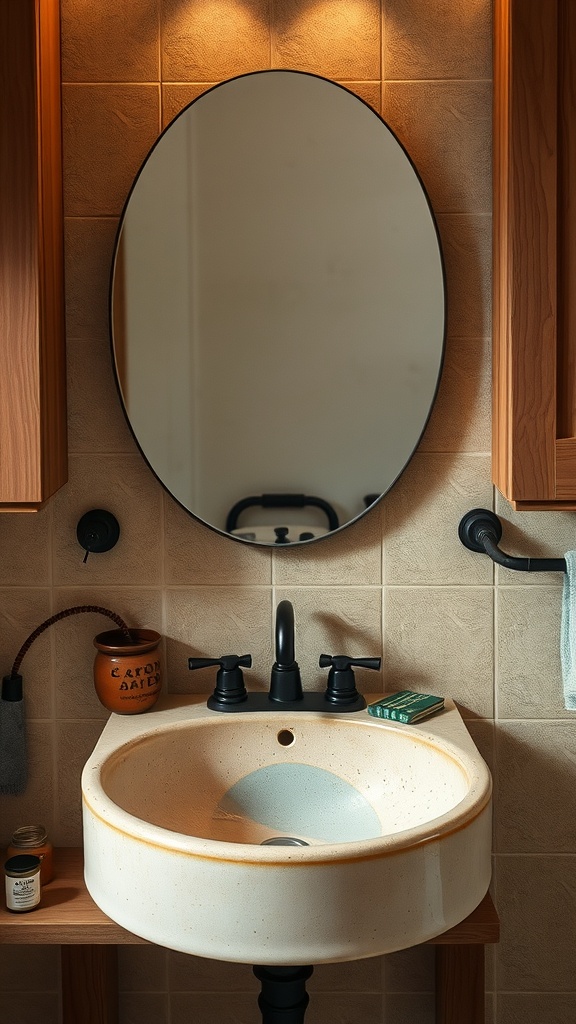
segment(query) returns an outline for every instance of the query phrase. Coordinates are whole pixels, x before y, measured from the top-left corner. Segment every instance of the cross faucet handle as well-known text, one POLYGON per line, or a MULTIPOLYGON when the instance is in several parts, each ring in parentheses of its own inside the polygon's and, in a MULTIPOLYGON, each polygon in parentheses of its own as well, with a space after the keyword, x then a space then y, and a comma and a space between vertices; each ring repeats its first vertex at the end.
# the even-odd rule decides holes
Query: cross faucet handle
POLYGON ((354 703, 360 696, 356 688, 354 673, 351 666, 363 667, 374 670, 379 670, 381 665, 381 658, 352 658, 343 655, 333 656, 322 654, 319 659, 319 666, 323 668, 330 667, 326 691, 326 700, 339 705, 354 703))
POLYGON ((244 683, 241 667, 252 667, 252 658, 250 654, 242 656, 234 655, 225 655, 218 659, 189 657, 188 666, 190 670, 218 665, 219 667, 216 677, 216 686, 213 694, 208 701, 208 707, 217 710, 222 710, 226 705, 237 704, 247 700, 247 693, 244 683))

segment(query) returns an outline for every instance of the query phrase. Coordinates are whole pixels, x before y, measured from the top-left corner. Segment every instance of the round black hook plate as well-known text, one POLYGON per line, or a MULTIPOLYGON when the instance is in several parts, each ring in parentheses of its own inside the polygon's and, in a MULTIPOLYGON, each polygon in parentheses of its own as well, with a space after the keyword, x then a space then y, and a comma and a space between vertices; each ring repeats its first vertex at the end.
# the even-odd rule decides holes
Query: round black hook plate
POLYGON ((101 553, 109 550, 117 543, 120 533, 120 527, 116 518, 111 512, 101 509, 93 509, 82 516, 77 525, 77 538, 80 545, 87 553, 101 553))
POLYGON ((477 552, 485 552, 484 546, 479 539, 480 532, 487 534, 498 544, 502 536, 502 525, 497 515, 490 510, 482 509, 474 509, 465 514, 458 527, 458 535, 461 542, 468 549, 477 552))

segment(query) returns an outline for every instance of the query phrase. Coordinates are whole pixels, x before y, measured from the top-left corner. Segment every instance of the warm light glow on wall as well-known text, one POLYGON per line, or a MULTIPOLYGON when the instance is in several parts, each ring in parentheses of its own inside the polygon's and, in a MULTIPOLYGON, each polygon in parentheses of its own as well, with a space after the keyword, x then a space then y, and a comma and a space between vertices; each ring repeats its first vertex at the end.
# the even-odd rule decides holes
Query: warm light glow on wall
MULTIPOLYGON (((201 38, 213 38, 217 37, 224 42, 237 37, 244 38, 254 23, 260 20, 256 16, 254 6, 247 4, 241 0, 204 0, 204 3, 193 3, 193 18, 195 30, 201 38)), ((173 18, 182 20, 182 7, 186 7, 185 0, 179 8, 177 4, 173 10, 173 18)), ((170 17, 164 13, 164 17, 169 23, 170 17)))
POLYGON ((312 0, 307 4, 302 6, 299 12, 298 27, 304 38, 310 31, 314 36, 318 31, 318 26, 325 22, 328 36, 336 41, 346 38, 349 44, 354 37, 355 30, 365 23, 366 17, 366 6, 364 0, 346 0, 346 2, 334 2, 334 0, 312 0))

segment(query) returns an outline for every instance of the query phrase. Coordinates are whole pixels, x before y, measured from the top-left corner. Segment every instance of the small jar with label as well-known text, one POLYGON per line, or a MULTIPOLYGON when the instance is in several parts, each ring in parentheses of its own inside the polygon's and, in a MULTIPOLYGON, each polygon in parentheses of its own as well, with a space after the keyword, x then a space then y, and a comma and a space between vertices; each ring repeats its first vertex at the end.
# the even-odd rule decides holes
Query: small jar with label
POLYGON ((7 851, 8 858, 23 854, 29 854, 38 857, 41 863, 41 884, 45 886, 53 877, 53 848, 48 838, 46 828, 42 825, 27 825, 19 828, 15 831, 7 851))
POLYGON ((12 912, 26 912, 34 909, 39 905, 41 896, 41 888, 40 875, 41 863, 38 857, 28 854, 11 857, 4 864, 5 878, 6 904, 8 910, 12 912))

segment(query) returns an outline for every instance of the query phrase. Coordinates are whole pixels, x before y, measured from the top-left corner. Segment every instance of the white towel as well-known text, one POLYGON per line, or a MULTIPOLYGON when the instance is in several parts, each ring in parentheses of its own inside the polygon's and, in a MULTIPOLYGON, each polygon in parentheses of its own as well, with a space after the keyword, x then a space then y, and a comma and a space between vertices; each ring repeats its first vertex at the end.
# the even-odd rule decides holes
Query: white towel
POLYGON ((566 568, 563 587, 560 647, 565 709, 570 710, 576 710, 576 551, 572 550, 565 554, 566 568))

